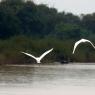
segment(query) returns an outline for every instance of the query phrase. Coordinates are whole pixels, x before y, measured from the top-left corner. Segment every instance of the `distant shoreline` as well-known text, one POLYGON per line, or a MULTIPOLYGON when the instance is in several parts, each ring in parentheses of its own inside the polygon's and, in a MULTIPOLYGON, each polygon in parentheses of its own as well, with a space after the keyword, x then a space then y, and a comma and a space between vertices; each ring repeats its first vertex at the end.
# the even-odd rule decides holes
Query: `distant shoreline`
POLYGON ((34 67, 45 66, 58 66, 62 65, 60 66, 64 65, 62 66, 67 65, 95 65, 94 61, 93 63, 83 63, 75 62, 73 63, 71 62, 67 64, 63 63, 65 64, 61 64, 60 62, 55 62, 53 63, 47 63, 43 64, 45 63, 39 64, 35 63, 29 64, 7 64, 1 65, 0 63, 0 66, 19 66, 23 67, 26 66, 24 67, 29 66, 30 68, 30 66, 34 67))

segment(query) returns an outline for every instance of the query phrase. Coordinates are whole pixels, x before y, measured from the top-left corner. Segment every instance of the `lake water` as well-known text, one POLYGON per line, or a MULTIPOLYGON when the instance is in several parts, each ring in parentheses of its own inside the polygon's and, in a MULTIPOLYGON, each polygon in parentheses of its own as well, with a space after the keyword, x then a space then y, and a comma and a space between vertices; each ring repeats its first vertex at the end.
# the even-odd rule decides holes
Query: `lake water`
POLYGON ((57 65, 22 65, 15 65, 1 66, 0 69, 0 95, 95 95, 95 65, 90 63, 88 64, 75 64, 57 65))

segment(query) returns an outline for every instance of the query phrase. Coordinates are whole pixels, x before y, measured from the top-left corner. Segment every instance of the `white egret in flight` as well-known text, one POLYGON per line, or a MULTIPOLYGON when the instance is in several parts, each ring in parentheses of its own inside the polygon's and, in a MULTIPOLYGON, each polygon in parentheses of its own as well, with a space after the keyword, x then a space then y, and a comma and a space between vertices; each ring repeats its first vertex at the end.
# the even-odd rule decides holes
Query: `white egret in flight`
POLYGON ((39 57, 36 57, 28 53, 22 52, 20 53, 22 53, 35 59, 37 63, 41 63, 42 58, 44 57, 53 50, 53 48, 49 50, 44 53, 39 57))
POLYGON ((93 47, 94 49, 95 47, 92 42, 86 39, 82 39, 78 41, 77 41, 74 46, 74 48, 72 54, 74 54, 77 47, 80 43, 85 43, 86 42, 90 43, 93 47))

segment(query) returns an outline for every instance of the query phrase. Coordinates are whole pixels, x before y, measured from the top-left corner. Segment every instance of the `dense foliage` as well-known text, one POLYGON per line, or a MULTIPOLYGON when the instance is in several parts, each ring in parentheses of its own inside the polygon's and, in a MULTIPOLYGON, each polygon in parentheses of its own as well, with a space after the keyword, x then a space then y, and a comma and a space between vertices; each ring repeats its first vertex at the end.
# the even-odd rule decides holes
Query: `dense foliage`
POLYGON ((48 58, 48 61, 60 61, 65 60, 81 62, 95 62, 95 50, 88 44, 81 44, 76 51, 75 55, 72 55, 72 52, 74 44, 76 41, 82 39, 80 38, 85 38, 91 40, 94 44, 95 42, 95 13, 86 15, 82 14, 81 16, 77 16, 71 13, 59 12, 54 8, 50 8, 47 6, 43 4, 38 5, 31 1, 19 0, 2 0, 0 3, 0 63, 25 63, 32 62, 33 60, 26 56, 20 53, 20 51, 26 51, 35 55, 38 55, 44 52, 44 51, 53 47, 55 49, 54 50, 48 57, 42 61, 46 62, 48 58))

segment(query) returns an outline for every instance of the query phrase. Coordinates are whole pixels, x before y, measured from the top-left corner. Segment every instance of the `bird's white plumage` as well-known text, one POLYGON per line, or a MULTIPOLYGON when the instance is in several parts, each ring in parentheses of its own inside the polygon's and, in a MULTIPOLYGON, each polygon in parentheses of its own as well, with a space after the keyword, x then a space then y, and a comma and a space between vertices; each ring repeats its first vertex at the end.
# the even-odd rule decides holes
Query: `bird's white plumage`
POLYGON ((35 59, 37 58, 31 54, 23 52, 20 52, 31 57, 35 59))
POLYGON ((33 58, 38 62, 36 63, 41 63, 42 58, 44 57, 53 50, 53 48, 49 50, 44 53, 39 57, 36 57, 30 54, 25 52, 20 52, 22 53, 33 58))
POLYGON ((78 41, 77 41, 74 46, 74 48, 72 54, 74 54, 77 47, 80 43, 82 43, 89 42, 93 47, 94 49, 95 47, 92 42, 86 39, 82 39, 78 41))
POLYGON ((53 50, 53 48, 49 50, 44 53, 40 56, 40 60, 41 59, 53 50))

